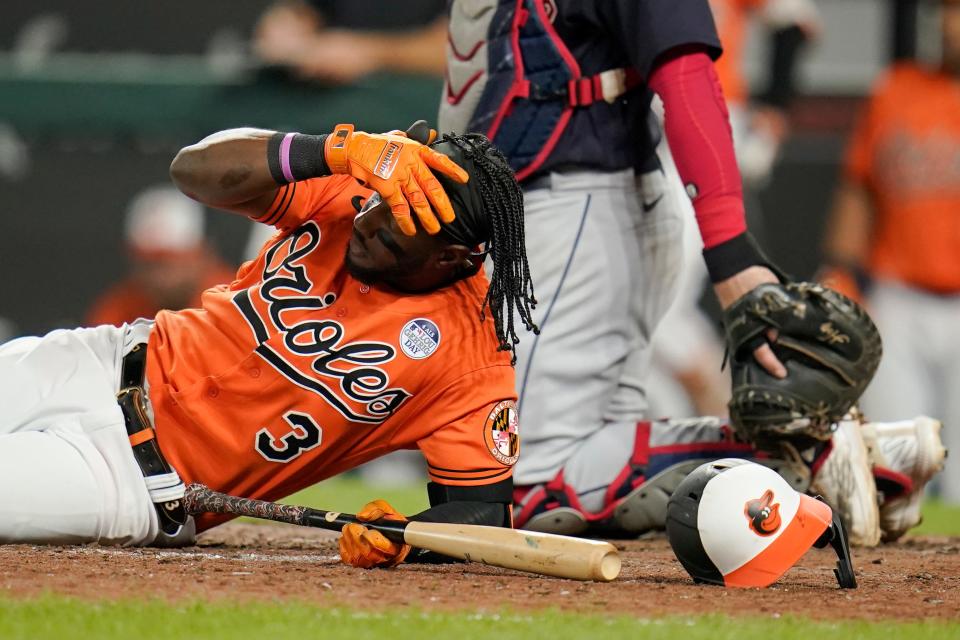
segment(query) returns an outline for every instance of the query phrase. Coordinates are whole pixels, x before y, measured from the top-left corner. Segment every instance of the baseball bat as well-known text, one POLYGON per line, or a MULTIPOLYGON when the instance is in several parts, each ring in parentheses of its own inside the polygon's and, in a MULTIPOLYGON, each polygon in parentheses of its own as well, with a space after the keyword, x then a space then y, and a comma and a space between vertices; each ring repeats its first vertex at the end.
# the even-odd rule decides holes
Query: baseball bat
MULTIPOLYGON (((364 526, 379 531, 390 540, 435 552, 452 558, 543 575, 579 580, 611 581, 620 574, 621 560, 615 547, 609 543, 558 535, 488 526, 410 521, 394 521, 382 519, 374 522, 361 522, 364 526)), ((340 531, 344 525, 359 522, 355 515, 237 497, 215 491, 201 484, 190 484, 185 491, 184 504, 188 514, 216 513, 250 517, 336 531, 340 531)))

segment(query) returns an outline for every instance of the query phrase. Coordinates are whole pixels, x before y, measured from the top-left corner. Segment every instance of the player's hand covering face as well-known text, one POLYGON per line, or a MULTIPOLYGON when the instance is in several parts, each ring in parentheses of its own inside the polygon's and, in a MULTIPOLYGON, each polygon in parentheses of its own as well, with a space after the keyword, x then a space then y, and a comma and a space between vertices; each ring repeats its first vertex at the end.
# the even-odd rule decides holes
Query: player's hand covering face
POLYGON ((435 234, 441 229, 437 217, 448 223, 454 220, 455 216, 452 206, 442 186, 431 171, 437 171, 460 183, 468 182, 468 174, 445 155, 401 134, 372 134, 354 131, 353 125, 341 124, 326 139, 325 154, 328 165, 333 172, 350 174, 381 194, 389 206, 400 230, 405 235, 412 236, 416 234, 416 227, 411 216, 411 206, 427 234, 435 234))
POLYGON ((347 268, 354 277, 368 285, 383 282, 396 286, 399 279, 415 275, 424 265, 435 246, 435 239, 422 234, 409 236, 402 233, 399 223, 386 202, 375 192, 365 203, 354 219, 353 234, 348 244, 345 259, 347 268))
MULTIPOLYGON (((398 544, 390 541, 378 531, 372 530, 360 524, 348 524, 343 527, 339 545, 342 562, 358 568, 393 567, 403 561, 411 549, 410 545, 398 544)), ((384 500, 376 500, 364 506, 357 514, 357 518, 365 523, 382 519, 400 521, 408 520, 384 500)))

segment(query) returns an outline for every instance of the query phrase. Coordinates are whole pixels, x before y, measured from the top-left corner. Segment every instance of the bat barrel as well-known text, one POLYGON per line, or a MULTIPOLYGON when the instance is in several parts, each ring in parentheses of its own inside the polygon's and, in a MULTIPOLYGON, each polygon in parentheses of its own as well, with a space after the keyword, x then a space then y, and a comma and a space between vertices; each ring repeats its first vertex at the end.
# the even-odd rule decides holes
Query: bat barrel
POLYGON ((403 536, 406 543, 463 560, 556 577, 580 580, 611 581, 619 575, 622 564, 617 550, 610 543, 528 531, 473 525, 461 525, 446 523, 408 522, 403 536))

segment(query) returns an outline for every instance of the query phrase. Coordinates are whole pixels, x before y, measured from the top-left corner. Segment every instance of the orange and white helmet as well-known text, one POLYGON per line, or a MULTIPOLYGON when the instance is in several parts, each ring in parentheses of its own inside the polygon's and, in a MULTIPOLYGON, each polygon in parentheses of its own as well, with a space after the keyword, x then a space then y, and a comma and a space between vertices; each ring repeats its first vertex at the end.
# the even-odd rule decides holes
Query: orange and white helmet
POLYGON ((813 546, 821 548, 830 543, 836 551, 839 559, 835 573, 841 588, 857 588, 846 536, 838 519, 827 504, 818 499, 799 493, 774 471, 765 466, 744 460, 730 458, 707 463, 694 470, 681 482, 669 500, 666 521, 667 535, 674 553, 695 582, 709 583, 732 587, 765 587, 775 582, 813 546))

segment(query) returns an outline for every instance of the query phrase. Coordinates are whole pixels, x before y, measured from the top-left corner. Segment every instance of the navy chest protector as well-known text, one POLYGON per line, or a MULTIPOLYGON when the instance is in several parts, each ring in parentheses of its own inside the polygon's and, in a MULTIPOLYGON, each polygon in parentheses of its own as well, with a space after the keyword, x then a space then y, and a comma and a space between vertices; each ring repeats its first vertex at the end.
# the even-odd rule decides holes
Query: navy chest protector
POLYGON ((552 152, 576 108, 585 108, 600 99, 611 103, 640 83, 638 74, 631 68, 611 69, 589 77, 583 77, 578 63, 554 29, 548 16, 544 0, 499 0, 488 33, 488 78, 467 130, 485 133, 507 157, 520 181, 537 170, 552 152))

